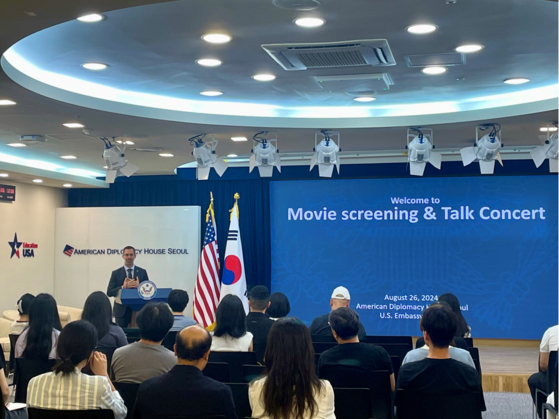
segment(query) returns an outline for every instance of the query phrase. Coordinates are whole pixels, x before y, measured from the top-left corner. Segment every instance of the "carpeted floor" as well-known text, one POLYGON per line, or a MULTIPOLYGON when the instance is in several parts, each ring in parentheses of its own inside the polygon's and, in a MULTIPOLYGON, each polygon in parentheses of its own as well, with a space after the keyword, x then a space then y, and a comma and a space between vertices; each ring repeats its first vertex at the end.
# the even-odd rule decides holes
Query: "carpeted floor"
POLYGON ((490 392, 485 392, 484 394, 487 411, 483 413, 483 419, 532 419, 532 414, 533 404, 530 394, 520 393, 490 392))

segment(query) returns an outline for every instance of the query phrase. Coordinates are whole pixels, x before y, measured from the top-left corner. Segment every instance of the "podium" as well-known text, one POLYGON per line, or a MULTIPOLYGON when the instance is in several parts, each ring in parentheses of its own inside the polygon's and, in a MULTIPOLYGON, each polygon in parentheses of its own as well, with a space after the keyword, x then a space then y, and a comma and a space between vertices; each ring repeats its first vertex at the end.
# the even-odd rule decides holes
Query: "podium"
POLYGON ((168 296, 172 289, 170 288, 158 288, 154 297, 150 299, 145 299, 140 296, 137 289, 122 289, 120 292, 120 300, 122 305, 126 305, 131 307, 134 312, 141 310, 144 306, 150 302, 167 302, 168 296))

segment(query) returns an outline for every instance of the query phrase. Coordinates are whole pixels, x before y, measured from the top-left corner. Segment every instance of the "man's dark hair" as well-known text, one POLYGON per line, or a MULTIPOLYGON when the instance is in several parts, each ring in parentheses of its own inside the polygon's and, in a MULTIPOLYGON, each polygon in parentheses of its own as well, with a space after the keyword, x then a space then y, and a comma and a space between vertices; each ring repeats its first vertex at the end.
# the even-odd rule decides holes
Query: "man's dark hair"
POLYGON ((139 330, 140 337, 149 341, 158 342, 163 340, 174 323, 174 316, 166 303, 162 302, 156 303, 149 303, 142 308, 139 312, 136 319, 139 330))
POLYGON ((358 335, 359 327, 360 323, 358 314, 353 310, 347 307, 342 307, 332 311, 329 315, 329 323, 331 327, 341 339, 345 340, 350 339, 358 335))
POLYGON ((187 305, 189 301, 189 297, 186 291, 178 289, 174 289, 169 293, 167 302, 171 308, 172 312, 183 312, 187 305))
POLYGON ((434 347, 441 348, 445 348, 449 346, 453 339, 457 328, 457 323, 456 318, 450 307, 440 304, 432 305, 424 311, 421 321, 421 327, 429 336, 434 347))
POLYGON ((31 304, 35 298, 35 296, 31 294, 27 293, 20 298, 17 303, 18 311, 20 315, 28 315, 31 304))
POLYGON ((251 303, 251 307, 257 310, 264 310, 267 308, 270 298, 270 293, 266 286, 259 285, 252 288, 249 294, 249 299, 251 303))
POLYGON ((190 339, 186 342, 181 338, 181 334, 177 332, 175 343, 175 347, 177 355, 180 359, 195 361, 202 358, 205 353, 210 349, 212 341, 211 335, 206 331, 206 336, 203 340, 195 339, 190 339))
POLYGON ((133 253, 136 254, 136 249, 132 246, 127 246, 123 248, 123 254, 127 249, 131 249, 135 252, 133 253))

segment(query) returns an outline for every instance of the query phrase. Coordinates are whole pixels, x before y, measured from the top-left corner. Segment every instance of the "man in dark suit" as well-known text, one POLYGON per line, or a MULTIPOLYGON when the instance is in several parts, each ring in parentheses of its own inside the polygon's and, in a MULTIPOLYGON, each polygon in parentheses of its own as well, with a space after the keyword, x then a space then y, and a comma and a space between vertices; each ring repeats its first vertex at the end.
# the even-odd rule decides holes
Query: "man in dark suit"
POLYGON ((270 294, 267 288, 264 286, 259 285, 252 288, 249 294, 249 307, 250 311, 246 318, 246 322, 247 330, 253 334, 253 348, 256 353, 257 361, 262 363, 270 329, 274 323, 265 313, 270 304, 270 294))
MULTIPOLYGON (((146 270, 134 265, 136 254, 135 247, 127 246, 123 249, 122 256, 124 260, 124 266, 113 271, 111 275, 107 291, 108 296, 116 297, 121 289, 137 289, 142 282, 149 280, 146 270)), ((120 304, 115 301, 113 309, 113 313, 116 321, 119 326, 124 328, 129 327, 132 315, 132 308, 128 306, 120 304)))
POLYGON ((228 419, 237 419, 232 393, 228 386, 203 375, 202 371, 207 365, 212 340, 210 334, 197 324, 186 328, 177 334, 174 348, 177 359, 177 365, 167 373, 144 381, 140 386, 133 411, 133 419, 174 416, 202 416, 221 415, 228 419))

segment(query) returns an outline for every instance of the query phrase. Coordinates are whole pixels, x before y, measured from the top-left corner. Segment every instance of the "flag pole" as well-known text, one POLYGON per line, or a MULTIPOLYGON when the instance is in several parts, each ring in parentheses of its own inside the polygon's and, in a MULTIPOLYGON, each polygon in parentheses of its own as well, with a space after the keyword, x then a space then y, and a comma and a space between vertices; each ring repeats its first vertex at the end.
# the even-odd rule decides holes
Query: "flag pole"
POLYGON ((233 212, 236 208, 236 212, 237 218, 239 218, 238 203, 238 199, 239 201, 240 197, 239 193, 235 193, 234 196, 235 201, 234 206, 229 212, 231 213, 230 218, 231 221, 233 214, 233 212))

